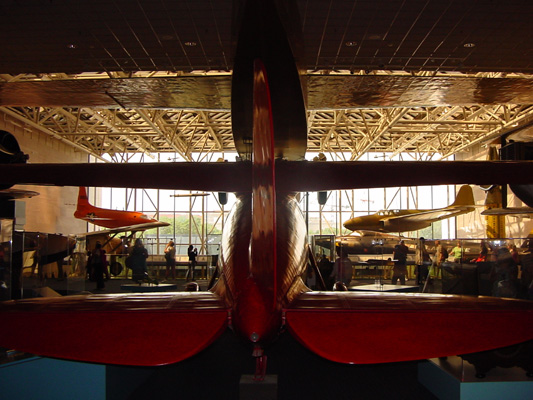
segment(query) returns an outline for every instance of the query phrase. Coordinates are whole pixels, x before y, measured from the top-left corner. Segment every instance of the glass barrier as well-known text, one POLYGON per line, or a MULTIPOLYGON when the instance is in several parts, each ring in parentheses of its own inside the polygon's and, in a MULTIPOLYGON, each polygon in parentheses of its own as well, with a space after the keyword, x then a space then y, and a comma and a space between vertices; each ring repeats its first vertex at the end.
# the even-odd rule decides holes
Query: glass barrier
MULTIPOLYGON (((482 239, 424 240, 409 238, 402 238, 406 247, 407 256, 404 264, 399 267, 395 247, 399 242, 399 238, 391 235, 376 235, 337 238, 336 246, 342 248, 343 252, 347 253, 353 268, 352 280, 349 286, 377 285, 382 291, 383 285, 394 285, 411 286, 406 291, 418 286, 419 292, 434 293, 489 296, 528 299, 533 299, 533 240, 526 239, 482 239)), ((397 291, 401 288, 388 288, 397 291)))
POLYGON ((65 261, 68 270, 67 281, 67 288, 68 292, 77 293, 81 293, 89 289, 87 283, 88 283, 87 262, 87 242, 86 237, 82 237, 71 235, 68 240, 74 243, 74 247, 73 247, 69 257, 65 261))
MULTIPOLYGON (((94 293, 98 286, 90 256, 99 242, 105 251, 107 264, 103 271, 105 293, 123 292, 121 283, 136 283, 139 279, 133 279, 132 266, 128 264, 128 253, 131 247, 126 237, 112 237, 93 234, 75 237, 37 232, 24 232, 12 231, 12 221, 3 220, 0 254, 0 294, 1 300, 45 296, 60 296, 89 292, 94 293)), ((405 238, 407 256, 404 273, 406 289, 418 292, 505 297, 527 299, 533 299, 533 251, 529 248, 529 239, 480 239, 424 240, 405 238)), ((394 250, 398 238, 365 238, 349 245, 332 236, 311 237, 312 250, 318 255, 317 264, 329 289, 335 283, 332 273, 335 263, 333 253, 338 245, 346 252, 352 265, 352 278, 349 287, 365 285, 382 286, 403 283, 399 280, 394 282, 396 264, 394 250)), ((176 252, 176 273, 174 277, 168 275, 163 250, 167 239, 143 238, 143 243, 148 251, 146 262, 146 278, 151 282, 186 280, 189 268, 188 254, 176 252)), ((195 279, 207 282, 215 272, 218 254, 198 254, 195 279)), ((213 253, 218 252, 219 236, 206 245, 213 253)))
POLYGON ((532 299, 531 286, 533 271, 533 255, 527 239, 504 239, 494 240, 490 239, 478 240, 465 239, 452 241, 441 241, 443 247, 447 249, 448 257, 437 266, 433 272, 433 277, 442 278, 442 293, 449 294, 483 295, 488 296, 513 298, 532 299))
POLYGON ((75 245, 75 240, 71 237, 58 234, 51 234, 39 232, 15 231, 13 235, 13 250, 12 263, 13 269, 21 283, 22 297, 60 296, 71 294, 72 290, 69 290, 69 280, 73 274, 72 255, 75 245))
POLYGON ((12 298, 12 242, 13 220, 9 219, 0 219, 0 301, 7 300, 12 298))

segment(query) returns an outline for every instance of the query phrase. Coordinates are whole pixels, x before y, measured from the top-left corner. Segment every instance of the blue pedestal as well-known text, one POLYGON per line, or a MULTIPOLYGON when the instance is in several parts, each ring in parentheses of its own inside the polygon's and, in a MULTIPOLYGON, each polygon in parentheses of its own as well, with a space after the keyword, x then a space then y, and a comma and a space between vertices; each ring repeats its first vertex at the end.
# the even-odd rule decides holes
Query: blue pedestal
POLYGON ((106 365, 101 365, 68 361, 37 357, 22 360, 0 365, 0 398, 4 400, 49 399, 106 400, 106 365))
POLYGON ((433 359, 420 363, 418 369, 418 381, 441 400, 499 400, 503 399, 510 400, 516 400, 533 399, 533 379, 526 376, 526 372, 522 369, 517 367, 511 368, 495 368, 484 378, 475 378, 475 367, 458 357, 448 357, 444 359, 433 359))

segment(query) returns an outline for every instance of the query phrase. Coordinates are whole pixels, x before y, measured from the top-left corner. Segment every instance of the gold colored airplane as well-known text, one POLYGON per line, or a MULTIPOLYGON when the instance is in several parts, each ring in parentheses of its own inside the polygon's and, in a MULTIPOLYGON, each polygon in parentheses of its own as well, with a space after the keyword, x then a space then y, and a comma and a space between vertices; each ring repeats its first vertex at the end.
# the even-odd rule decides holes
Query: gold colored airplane
POLYGON ((469 185, 463 185, 460 189, 454 202, 447 207, 438 209, 422 210, 383 210, 371 215, 352 218, 344 223, 344 227, 353 231, 358 231, 362 230, 386 232, 401 232, 418 230, 428 227, 434 222, 471 212, 475 209, 475 204, 472 189, 469 185))

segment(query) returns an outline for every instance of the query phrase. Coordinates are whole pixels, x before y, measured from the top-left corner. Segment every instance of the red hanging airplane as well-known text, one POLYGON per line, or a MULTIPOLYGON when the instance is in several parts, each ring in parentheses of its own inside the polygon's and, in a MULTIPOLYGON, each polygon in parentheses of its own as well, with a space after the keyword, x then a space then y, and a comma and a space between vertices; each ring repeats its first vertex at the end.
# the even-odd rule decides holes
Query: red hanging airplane
POLYGON ((0 304, 0 346, 52 357, 110 364, 154 366, 178 362, 199 352, 216 340, 228 326, 246 342, 251 343, 251 352, 257 359, 257 375, 264 373, 265 351, 282 329, 286 329, 309 349, 328 359, 343 363, 375 363, 404 361, 476 352, 509 345, 533 339, 533 302, 499 298, 417 294, 369 294, 350 292, 311 292, 300 279, 308 264, 307 234, 304 219, 295 200, 296 192, 385 186, 464 183, 477 184, 500 182, 530 183, 531 175, 523 172, 533 167, 527 162, 303 162, 307 134, 304 92, 291 46, 295 30, 289 28, 293 4, 265 0, 247 2, 240 13, 241 25, 234 66, 232 92, 232 114, 235 143, 242 161, 233 163, 192 163, 68 165, 69 176, 60 173, 66 165, 30 164, 0 166, 1 183, 144 187, 235 192, 237 200, 226 225, 222 240, 219 261, 221 276, 211 292, 95 295, 10 301, 0 304), (356 346, 352 343, 371 343, 381 346, 356 346), (35 335, 34 326, 39 326, 39 335, 35 335), (184 177, 169 180, 167 176, 184 177), (61 335, 67 329, 70 335, 61 335))
POLYGON ((75 218, 81 219, 96 225, 112 229, 115 228, 122 228, 125 230, 135 227, 137 229, 148 229, 165 226, 168 226, 169 224, 149 217, 141 212, 115 210, 100 208, 90 204, 85 187, 80 187, 78 196, 77 205, 74 215, 75 218))

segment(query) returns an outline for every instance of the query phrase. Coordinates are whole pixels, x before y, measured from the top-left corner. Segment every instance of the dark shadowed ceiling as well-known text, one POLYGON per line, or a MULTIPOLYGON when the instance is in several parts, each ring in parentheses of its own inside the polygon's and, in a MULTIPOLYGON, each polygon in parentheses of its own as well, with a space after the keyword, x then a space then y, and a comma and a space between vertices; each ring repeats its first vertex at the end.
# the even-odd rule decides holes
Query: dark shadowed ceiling
MULTIPOLYGON (((87 1, 53 0, 5 1, 1 1, 2 37, 0 71, 10 74, 29 73, 56 73, 154 71, 231 70, 234 38, 232 34, 232 0, 91 0, 87 1)), ((531 35, 533 31, 532 6, 528 1, 465 0, 413 1, 395 1, 355 0, 347 1, 304 0, 296 2, 300 11, 306 55, 305 64, 308 70, 373 70, 380 69, 414 71, 509 72, 533 73, 533 59, 531 35)))

